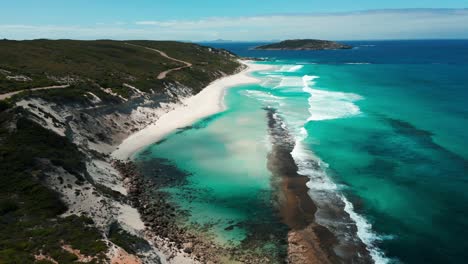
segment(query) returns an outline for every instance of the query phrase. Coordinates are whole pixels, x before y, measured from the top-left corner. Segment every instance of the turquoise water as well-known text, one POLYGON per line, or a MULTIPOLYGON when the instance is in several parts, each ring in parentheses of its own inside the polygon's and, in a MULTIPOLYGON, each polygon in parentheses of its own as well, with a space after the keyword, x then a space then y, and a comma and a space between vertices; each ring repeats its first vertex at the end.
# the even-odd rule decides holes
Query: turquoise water
POLYGON ((182 185, 168 187, 162 190, 171 194, 171 201, 181 209, 189 212, 189 216, 184 225, 205 231, 216 242, 221 245, 234 248, 251 248, 254 243, 257 249, 276 255, 284 254, 285 229, 271 204, 271 194, 270 173, 267 169, 267 157, 269 146, 265 116, 261 103, 243 95, 244 91, 249 91, 252 85, 230 89, 226 102, 229 110, 200 121, 188 128, 184 128, 169 136, 164 142, 151 146, 139 155, 138 160, 150 160, 154 158, 162 158, 167 159, 181 170, 189 174, 187 182, 182 185))
POLYGON ((366 98, 356 103, 363 114, 349 119, 334 119, 321 122, 309 123, 306 127, 310 132, 309 145, 319 157, 329 164, 328 174, 341 184, 343 191, 358 207, 358 211, 370 221, 376 234, 383 240, 378 243, 388 256, 409 263, 462 263, 466 252, 462 243, 465 239, 463 232, 468 227, 467 208, 468 203, 467 186, 467 139, 464 131, 467 127, 466 110, 466 91, 457 89, 449 84, 454 82, 465 83, 460 67, 453 65, 408 65, 404 68, 398 65, 359 65, 337 70, 333 67, 317 67, 316 73, 324 78, 317 80, 317 87, 345 87, 341 91, 352 91, 366 98))
POLYGON ((468 41, 395 41, 390 42, 352 42, 358 48, 346 51, 306 52, 265 52, 248 50, 253 44, 227 44, 223 47, 245 56, 269 57, 273 69, 254 74, 261 80, 260 84, 231 88, 226 95, 228 110, 171 135, 162 143, 150 146, 138 159, 165 158, 190 175, 186 183, 166 188, 173 202, 189 212, 189 223, 204 226, 217 242, 234 247, 250 245, 251 241, 280 256, 284 255, 284 241, 272 243, 285 235, 284 227, 280 222, 271 203, 272 191, 270 174, 266 167, 266 159, 270 146, 264 107, 274 107, 297 142, 292 154, 302 174, 309 177, 310 195, 319 207, 317 221, 337 233, 346 232, 339 220, 330 217, 326 210, 339 196, 346 212, 351 216, 358 228, 357 236, 365 243, 376 263, 400 262, 407 263, 464 263, 468 256, 465 235, 468 228, 468 134, 464 132, 468 127, 468 41), (311 161, 319 163, 320 167, 312 166, 311 161))

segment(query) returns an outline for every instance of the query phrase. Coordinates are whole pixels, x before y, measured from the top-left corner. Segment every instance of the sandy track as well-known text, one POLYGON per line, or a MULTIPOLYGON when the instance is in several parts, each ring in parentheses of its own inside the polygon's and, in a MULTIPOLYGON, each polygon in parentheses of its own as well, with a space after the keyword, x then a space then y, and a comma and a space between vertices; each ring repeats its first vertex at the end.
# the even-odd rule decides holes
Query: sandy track
MULTIPOLYGON (((133 44, 129 43, 125 43, 128 45, 144 48, 158 53, 162 56, 173 61, 185 64, 185 66, 178 67, 167 70, 160 73, 159 74, 157 78, 160 80, 165 79, 168 74, 174 71, 177 71, 181 70, 185 68, 192 67, 191 63, 174 58, 168 55, 164 52, 159 50, 143 46, 133 44)), ((0 100, 4 100, 9 98, 24 91, 35 91, 40 90, 57 89, 66 88, 70 86, 68 85, 61 85, 57 86, 53 86, 34 88, 17 91, 3 94, 0 94, 0 100)))
POLYGON ((53 86, 41 87, 37 88, 25 89, 8 93, 2 94, 0 94, 0 100, 4 100, 9 98, 15 95, 25 91, 34 91, 43 90, 56 89, 60 89, 67 88, 70 86, 68 85, 56 85, 58 86, 53 86))
POLYGON ((162 56, 173 61, 185 64, 185 66, 178 67, 167 70, 160 73, 157 78, 160 80, 166 78, 166 76, 170 73, 174 71, 177 71, 185 68, 192 67, 192 64, 188 62, 177 59, 172 57, 168 55, 164 52, 159 50, 143 46, 133 44, 129 43, 125 43, 128 45, 139 47, 156 52, 160 54, 162 56))

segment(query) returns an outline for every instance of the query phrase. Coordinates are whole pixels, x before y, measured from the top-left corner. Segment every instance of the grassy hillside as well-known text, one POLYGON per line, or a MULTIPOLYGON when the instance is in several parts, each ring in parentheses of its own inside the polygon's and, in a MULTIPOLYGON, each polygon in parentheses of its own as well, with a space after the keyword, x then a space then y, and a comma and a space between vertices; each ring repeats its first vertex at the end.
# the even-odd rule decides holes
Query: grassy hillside
POLYGON ((237 57, 229 52, 212 48, 204 47, 195 44, 189 43, 165 41, 158 42, 152 41, 131 41, 130 43, 142 46, 153 48, 164 51, 171 56, 178 59, 192 63, 193 67, 185 69, 181 71, 175 72, 168 78, 171 80, 175 80, 198 90, 202 89, 208 83, 214 80, 209 73, 214 73, 220 70, 228 74, 233 73, 240 65, 235 61, 237 57))
POLYGON ((105 88, 111 88, 122 96, 129 95, 125 91, 124 83, 134 86, 143 91, 158 90, 163 89, 162 81, 156 78, 160 72, 183 65, 163 57, 158 53, 144 48, 127 44, 130 43, 160 50, 175 58, 193 63, 193 67, 182 71, 169 74, 164 81, 172 82, 177 81, 196 89, 200 89, 215 78, 213 73, 220 71, 231 74, 239 65, 230 54, 194 44, 166 41, 118 41, 102 40, 96 41, 46 40, 20 41, 0 40, 0 93, 30 88, 87 81, 95 83, 105 88))

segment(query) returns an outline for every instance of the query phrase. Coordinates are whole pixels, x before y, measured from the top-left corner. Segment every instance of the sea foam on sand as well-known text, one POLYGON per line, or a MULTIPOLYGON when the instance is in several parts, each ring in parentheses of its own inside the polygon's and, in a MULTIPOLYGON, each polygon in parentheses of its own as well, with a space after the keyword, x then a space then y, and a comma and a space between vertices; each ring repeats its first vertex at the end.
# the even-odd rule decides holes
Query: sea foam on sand
POLYGON ((125 159, 129 158, 138 151, 143 148, 162 139, 176 129, 188 126, 200 119, 224 110, 225 107, 223 101, 224 95, 227 88, 242 84, 257 83, 261 81, 249 74, 256 71, 267 70, 273 66, 252 63, 247 61, 240 61, 248 67, 241 72, 237 74, 225 77, 215 81, 205 88, 199 93, 193 96, 183 100, 181 105, 173 110, 163 115, 153 124, 132 135, 123 141, 116 151, 112 152, 112 156, 117 159, 125 159))

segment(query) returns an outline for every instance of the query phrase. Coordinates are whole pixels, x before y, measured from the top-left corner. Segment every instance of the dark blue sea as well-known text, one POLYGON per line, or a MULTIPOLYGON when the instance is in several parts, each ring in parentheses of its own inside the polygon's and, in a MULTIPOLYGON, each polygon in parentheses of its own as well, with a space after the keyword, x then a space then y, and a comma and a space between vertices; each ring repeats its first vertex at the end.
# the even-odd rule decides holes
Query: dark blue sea
POLYGON ((301 175, 308 176, 309 194, 319 209, 316 214, 317 222, 331 230, 345 245, 347 239, 360 239, 365 245, 375 263, 468 263, 468 40, 420 40, 415 41, 359 41, 345 42, 355 47, 349 50, 305 51, 264 51, 251 49, 264 43, 201 43, 204 45, 227 49, 241 56, 266 59, 258 63, 272 65, 272 69, 254 73, 261 83, 234 87, 228 90, 225 97, 226 111, 199 122, 192 129, 170 135, 165 141, 148 147, 138 159, 165 158, 190 175, 185 184, 166 188, 174 204, 190 213, 187 222, 192 226, 202 226, 219 243, 235 247, 259 245, 259 249, 281 259, 285 247, 274 236, 282 236, 281 227, 270 201, 276 191, 271 186, 271 175, 267 168, 267 158, 272 145, 269 139, 265 109, 275 109, 275 116, 291 134, 295 143, 292 155, 301 175), (342 208, 342 213, 333 213, 329 208, 342 208), (353 222, 341 221, 344 215, 353 222), (349 237, 354 226, 358 231, 349 237))
MULTIPOLYGON (((468 40, 419 40, 415 41, 359 41, 345 42, 355 47, 351 50, 323 51, 262 51, 251 49, 263 43, 229 43, 208 45, 229 50, 241 56, 265 58, 275 63, 304 66, 290 75, 301 77, 306 75, 319 77, 314 80, 313 89, 359 95, 361 99, 353 102, 359 109, 359 113, 347 118, 313 118, 305 124, 308 134, 306 144, 328 167, 328 174, 354 206, 354 210, 366 219, 376 237, 374 243, 383 253, 385 258, 408 263, 466 263, 468 254, 468 40)), ((311 100, 312 106, 311 116, 326 115, 326 111, 344 113, 337 108, 344 107, 340 100, 328 98, 336 102, 328 103, 323 100, 311 100)))

